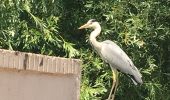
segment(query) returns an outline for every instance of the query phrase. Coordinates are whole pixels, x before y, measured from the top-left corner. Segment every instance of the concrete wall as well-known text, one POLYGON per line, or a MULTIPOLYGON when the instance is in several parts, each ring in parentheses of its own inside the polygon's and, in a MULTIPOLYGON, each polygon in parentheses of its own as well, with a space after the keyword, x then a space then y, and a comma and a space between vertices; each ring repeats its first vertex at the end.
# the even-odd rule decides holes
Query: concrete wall
POLYGON ((79 60, 62 58, 35 54, 29 53, 25 53, 0 49, 0 100, 79 100, 80 98, 80 73, 81 75, 80 67, 81 63, 79 60))

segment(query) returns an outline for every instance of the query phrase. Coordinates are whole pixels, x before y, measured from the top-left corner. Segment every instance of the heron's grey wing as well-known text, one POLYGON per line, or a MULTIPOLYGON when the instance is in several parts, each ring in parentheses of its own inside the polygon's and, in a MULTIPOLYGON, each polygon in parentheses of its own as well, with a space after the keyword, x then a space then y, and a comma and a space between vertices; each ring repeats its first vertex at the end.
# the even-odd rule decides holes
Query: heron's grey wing
POLYGON ((107 41, 102 42, 102 46, 100 54, 104 60, 108 63, 114 68, 120 70, 122 72, 133 76, 138 83, 142 83, 142 81, 141 77, 142 77, 139 71, 134 65, 130 58, 127 55, 118 45, 113 42, 109 40, 105 40, 107 41))

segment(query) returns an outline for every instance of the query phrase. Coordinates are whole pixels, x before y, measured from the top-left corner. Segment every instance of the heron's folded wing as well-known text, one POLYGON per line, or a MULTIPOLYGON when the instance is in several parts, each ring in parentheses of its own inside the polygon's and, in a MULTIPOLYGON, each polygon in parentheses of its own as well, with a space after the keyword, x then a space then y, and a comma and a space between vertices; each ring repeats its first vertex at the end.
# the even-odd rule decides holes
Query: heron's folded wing
POLYGON ((136 71, 137 71, 137 73, 141 75, 138 70, 134 65, 130 58, 127 55, 118 45, 113 42, 109 40, 105 40, 107 41, 102 42, 102 46, 101 53, 102 58, 105 60, 115 68, 119 70, 124 73, 128 74, 133 75, 133 72, 136 71))

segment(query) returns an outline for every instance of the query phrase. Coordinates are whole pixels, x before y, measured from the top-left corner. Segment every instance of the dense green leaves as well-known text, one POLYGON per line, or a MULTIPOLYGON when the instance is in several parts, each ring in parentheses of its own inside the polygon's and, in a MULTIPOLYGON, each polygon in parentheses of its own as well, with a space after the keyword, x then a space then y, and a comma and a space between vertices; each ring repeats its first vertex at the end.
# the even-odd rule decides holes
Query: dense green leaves
POLYGON ((15 1, 9 0, 2 0, 1 3, 1 23, 0 28, 1 38, 0 36, 1 44, 1 48, 5 48, 13 50, 25 51, 38 53, 51 55, 62 56, 73 57, 79 54, 77 50, 73 48, 73 44, 68 42, 61 37, 59 30, 59 25, 58 25, 61 14, 57 13, 54 13, 54 9, 58 13, 60 8, 58 5, 61 3, 59 1, 57 2, 52 1, 47 3, 47 2, 43 0, 40 2, 33 1, 29 0, 19 1, 21 0, 13 0, 15 1), (52 4, 55 3, 57 4, 52 4))
POLYGON ((0 0, 0 48, 23 51, 58 56, 76 58, 80 58, 83 62, 82 71, 81 94, 81 100, 102 100, 107 98, 112 84, 112 74, 109 66, 101 60, 90 45, 88 38, 91 30, 78 30, 78 27, 93 18, 97 19, 101 24, 102 28, 102 32, 98 39, 100 41, 109 39, 117 43, 130 57, 141 72, 143 76, 144 85, 138 86, 134 86, 130 79, 128 79, 124 74, 119 74, 119 86, 116 95, 116 100, 140 100, 170 100, 170 86, 170 28, 170 0, 147 0, 143 1, 135 0, 50 0, 0 0))

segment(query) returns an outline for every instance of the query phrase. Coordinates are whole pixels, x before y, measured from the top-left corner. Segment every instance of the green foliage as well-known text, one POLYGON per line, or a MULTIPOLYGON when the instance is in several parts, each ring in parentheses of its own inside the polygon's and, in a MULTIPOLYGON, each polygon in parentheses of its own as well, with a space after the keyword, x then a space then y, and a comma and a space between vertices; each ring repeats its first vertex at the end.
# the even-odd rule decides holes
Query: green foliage
POLYGON ((102 100, 107 98, 112 84, 112 74, 109 66, 101 60, 99 56, 95 53, 90 45, 88 38, 91 30, 79 30, 76 28, 93 18, 97 19, 101 23, 102 29, 102 33, 97 39, 101 41, 109 39, 115 42, 128 54, 135 64, 140 70, 143 76, 144 85, 138 86, 134 86, 132 82, 124 74, 119 74, 119 84, 116 96, 116 100, 140 100, 169 100, 170 98, 170 57, 170 0, 148 0, 144 1, 134 0, 50 0, 0 0, 0 48, 15 50, 38 53, 42 54, 66 57, 75 58, 80 58, 83 62, 82 71, 81 94, 81 100, 102 100))
POLYGON ((56 13, 53 12, 59 12, 60 7, 58 5, 60 4, 59 0, 58 2, 54 1, 48 2, 43 0, 39 2, 35 1, 27 0, 12 0, 2 0, 1 3, 1 9, 0 11, 1 15, 0 20, 2 24, 0 26, 0 42, 1 48, 4 48, 14 50, 24 51, 38 53, 50 55, 63 56, 70 57, 74 57, 77 55, 79 55, 78 50, 74 49, 73 47, 74 43, 70 43, 63 39, 59 31, 59 25, 58 25, 61 15, 62 14, 56 13))
MULTIPOLYGON (((169 98, 168 94, 170 93, 169 88, 169 77, 164 73, 170 73, 170 69, 168 67, 170 63, 169 60, 170 34, 170 24, 166 23, 170 21, 170 15, 167 13, 170 9, 169 10, 170 1, 147 1, 143 2, 129 1, 117 1, 113 2, 109 1, 89 1, 85 7, 87 9, 87 13, 100 19, 97 20, 102 21, 102 25, 104 29, 103 32, 102 40, 108 39, 112 39, 125 50, 132 59, 136 65, 141 71, 143 76, 144 84, 138 87, 133 86, 129 80, 127 84, 127 78, 120 74, 120 81, 119 88, 117 92, 116 99, 121 100, 126 100, 128 99, 123 97, 129 97, 129 100, 136 100, 136 98, 144 100, 168 100, 169 98)), ((105 87, 109 84, 105 84, 106 80, 101 82, 104 83, 105 87)), ((105 95, 101 95, 103 99, 105 95)), ((101 80, 103 78, 98 78, 101 80)), ((96 66, 95 64, 92 66, 96 66)), ((100 75, 97 76, 100 77, 100 75)))

